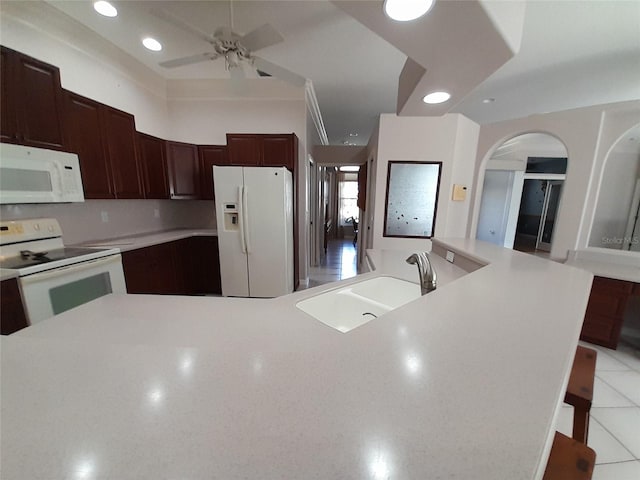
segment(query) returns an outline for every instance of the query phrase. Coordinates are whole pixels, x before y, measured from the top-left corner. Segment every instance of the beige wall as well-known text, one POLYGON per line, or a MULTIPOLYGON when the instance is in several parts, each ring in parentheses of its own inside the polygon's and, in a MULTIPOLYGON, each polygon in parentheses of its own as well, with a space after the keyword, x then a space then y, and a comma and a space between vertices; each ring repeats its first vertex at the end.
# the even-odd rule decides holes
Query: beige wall
POLYGON ((635 101, 590 107, 527 117, 493 124, 483 125, 480 129, 479 141, 476 156, 472 212, 467 230, 467 236, 475 237, 477 225, 485 166, 494 150, 507 140, 524 133, 548 133, 556 137, 566 146, 568 154, 567 174, 555 228, 551 254, 552 258, 559 259, 566 258, 568 250, 586 248, 593 219, 598 190, 606 156, 618 138, 634 125, 640 117, 640 101, 635 101))
POLYGON ((380 118, 380 122, 377 139, 377 147, 375 193, 375 206, 373 228, 373 248, 412 250, 430 250, 431 242, 425 239, 412 239, 383 237, 388 162, 392 160, 413 161, 434 161, 443 163, 442 169, 435 230, 435 237, 464 237, 469 209, 470 197, 461 202, 453 202, 451 198, 453 184, 461 184, 470 187, 473 179, 472 174, 479 129, 478 125, 460 114, 448 114, 441 117, 400 117, 394 114, 383 114, 380 118))

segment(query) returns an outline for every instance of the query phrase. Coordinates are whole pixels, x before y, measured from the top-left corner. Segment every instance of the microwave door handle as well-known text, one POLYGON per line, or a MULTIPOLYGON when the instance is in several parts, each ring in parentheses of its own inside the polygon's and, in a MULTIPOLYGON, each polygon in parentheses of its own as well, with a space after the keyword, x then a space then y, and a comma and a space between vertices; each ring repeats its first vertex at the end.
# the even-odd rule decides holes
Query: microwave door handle
POLYGON ((50 171, 51 180, 52 188, 52 195, 55 200, 61 200, 61 192, 63 192, 63 185, 62 181, 63 175, 60 164, 52 161, 53 162, 49 162, 51 166, 50 171))
POLYGON ((25 276, 20 278, 21 283, 26 285, 44 280, 54 279, 68 274, 71 269, 73 273, 80 272, 96 268, 105 265, 121 262, 121 255, 119 254, 83 262, 54 269, 55 270, 41 272, 25 276))

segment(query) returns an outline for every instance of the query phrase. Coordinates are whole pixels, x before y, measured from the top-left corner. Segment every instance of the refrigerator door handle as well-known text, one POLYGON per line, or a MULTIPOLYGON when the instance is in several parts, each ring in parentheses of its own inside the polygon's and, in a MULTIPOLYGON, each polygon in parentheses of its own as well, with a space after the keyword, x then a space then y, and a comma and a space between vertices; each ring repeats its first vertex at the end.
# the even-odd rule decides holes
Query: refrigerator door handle
POLYGON ((243 186, 238 186, 238 198, 239 232, 242 253, 248 253, 245 245, 244 218, 244 210, 243 203, 244 199, 243 190, 243 186))
POLYGON ((248 187, 245 185, 243 188, 242 206, 243 212, 242 217, 244 237, 245 241, 246 249, 246 253, 249 254, 251 253, 250 235, 249 223, 248 202, 248 187))

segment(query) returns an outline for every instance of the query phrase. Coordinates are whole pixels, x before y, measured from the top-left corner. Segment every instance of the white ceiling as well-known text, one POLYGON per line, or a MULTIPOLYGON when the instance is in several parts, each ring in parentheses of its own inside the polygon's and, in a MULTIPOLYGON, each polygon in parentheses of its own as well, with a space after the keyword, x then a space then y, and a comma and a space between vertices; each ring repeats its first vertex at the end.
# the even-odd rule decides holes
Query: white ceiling
MULTIPOLYGON (((454 110, 480 123, 487 123, 539 113, 602 103, 640 99, 640 0, 529 1, 527 5, 521 49, 515 56, 468 95, 454 110), (494 98, 495 102, 483 103, 484 98, 494 98)), ((331 144, 340 144, 347 141, 365 145, 380 113, 395 112, 399 76, 407 56, 327 0, 260 1, 234 0, 234 31, 246 33, 265 23, 271 23, 285 38, 284 42, 259 51, 258 55, 312 80, 331 144)), ((77 1, 48 1, 54 6, 122 49, 167 79, 192 79, 223 78, 228 75, 221 60, 172 69, 159 68, 158 62, 212 50, 206 42, 186 34, 149 13, 152 8, 160 6, 203 31, 212 32, 219 26, 228 25, 228 1, 111 1, 121 12, 114 20, 94 13, 91 0, 77 1), (149 52, 141 46, 140 39, 147 35, 153 36, 163 43, 165 49, 159 53, 149 52)))

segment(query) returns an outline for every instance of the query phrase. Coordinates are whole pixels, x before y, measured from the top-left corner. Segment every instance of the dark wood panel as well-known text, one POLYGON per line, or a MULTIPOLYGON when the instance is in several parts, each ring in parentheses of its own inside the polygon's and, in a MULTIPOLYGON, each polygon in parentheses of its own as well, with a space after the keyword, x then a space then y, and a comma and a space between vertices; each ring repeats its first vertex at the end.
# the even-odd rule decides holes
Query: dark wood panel
POLYGON ((114 189, 116 198, 132 199, 144 197, 142 187, 140 171, 138 164, 136 149, 136 134, 134 117, 128 113, 105 106, 103 110, 104 114, 104 129, 109 161, 112 168, 114 189))
POLYGON ((357 205, 360 209, 364 211, 366 207, 367 170, 368 164, 366 163, 361 165, 358 173, 358 192, 357 205))
POLYGON ((200 162, 200 199, 214 199, 214 187, 212 169, 214 165, 222 166, 229 165, 229 158, 227 154, 227 147, 223 145, 199 145, 198 151, 200 162))
POLYGON ((279 135, 262 135, 262 166, 268 166, 277 167, 284 166, 293 172, 294 144, 294 135, 288 134, 283 134, 279 135))
POLYGON ((144 134, 137 133, 138 151, 140 159, 140 166, 143 172, 143 182, 145 198, 156 199, 165 199, 169 198, 169 191, 167 165, 165 153, 166 149, 165 141, 159 138, 144 134))
POLYGON ((21 141, 26 144, 44 148, 62 149, 65 145, 62 123, 62 93, 58 68, 27 56, 20 54, 18 58, 17 70, 17 78, 20 91, 16 105, 18 112, 18 127, 22 136, 21 141))
POLYGON ((200 187, 198 150, 195 145, 178 142, 167 141, 167 160, 169 168, 170 195, 172 199, 194 199, 198 198, 200 187))
POLYGON ((106 148, 102 132, 102 104, 70 92, 65 92, 65 110, 64 114, 65 128, 68 138, 68 150, 78 154, 80 165, 85 198, 92 199, 102 199, 115 198, 112 182, 112 173, 106 154, 106 148))
POLYGON ((227 145, 230 165, 247 166, 258 166, 262 164, 262 155, 261 142, 258 135, 250 134, 227 134, 227 145))
POLYGON ((595 276, 593 282, 580 338, 585 341, 611 348, 616 350, 624 320, 624 314, 630 297, 634 288, 634 283, 595 276))
POLYGON ((4 335, 8 335, 28 326, 28 323, 22 301, 17 280, 14 278, 0 282, 0 307, 1 313, 0 330, 0 334, 4 335))
POLYGON ((195 294, 221 294, 221 285, 218 241, 217 237, 207 236, 194 236, 189 239, 189 250, 193 263, 191 292, 195 294))
POLYGON ((15 102, 18 94, 18 83, 15 74, 15 68, 17 57, 17 53, 1 46, 0 51, 0 138, 6 142, 16 142, 18 138, 17 111, 15 102))
POLYGON ((632 294, 636 296, 640 296, 640 283, 635 283, 634 286, 632 293, 632 294))
POLYGON ((173 249, 172 242, 147 247, 122 253, 123 267, 128 293, 135 294, 172 294, 177 293, 175 273, 173 262, 173 249))

